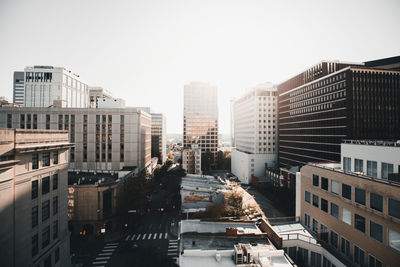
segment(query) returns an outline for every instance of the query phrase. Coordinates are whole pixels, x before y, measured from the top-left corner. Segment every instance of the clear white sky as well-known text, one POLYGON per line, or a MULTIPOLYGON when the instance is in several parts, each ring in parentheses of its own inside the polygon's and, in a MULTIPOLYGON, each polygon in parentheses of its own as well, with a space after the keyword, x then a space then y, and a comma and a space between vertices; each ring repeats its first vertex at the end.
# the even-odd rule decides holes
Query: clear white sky
POLYGON ((266 81, 279 83, 322 60, 333 59, 358 62, 400 55, 400 0, 354 1, 349 0, 321 1, 252 1, 185 0, 177 1, 163 0, 123 1, 77 0, 49 1, 39 0, 0 0, 0 94, 12 99, 12 72, 33 65, 49 65, 65 67, 80 75, 88 84, 101 86, 113 92, 115 97, 125 98, 129 106, 150 106, 156 111, 167 115, 167 133, 182 133, 183 86, 192 81, 205 81, 217 86, 219 90, 219 116, 221 133, 229 133, 229 97, 243 94, 245 89, 266 81))

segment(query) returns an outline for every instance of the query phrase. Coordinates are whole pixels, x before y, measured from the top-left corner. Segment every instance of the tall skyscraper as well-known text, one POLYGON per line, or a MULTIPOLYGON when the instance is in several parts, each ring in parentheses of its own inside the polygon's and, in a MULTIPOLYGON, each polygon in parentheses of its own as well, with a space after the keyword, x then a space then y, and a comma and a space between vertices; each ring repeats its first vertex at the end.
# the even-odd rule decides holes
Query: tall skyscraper
POLYGON ((17 104, 24 105, 25 94, 24 77, 24 72, 22 71, 15 71, 13 77, 13 103, 17 104))
POLYGON ((208 168, 209 163, 212 167, 216 161, 218 142, 218 116, 217 93, 217 87, 201 82, 193 82, 184 86, 184 102, 183 125, 183 144, 184 148, 191 148, 191 144, 196 144, 201 148, 202 155, 206 157, 202 162, 203 167, 208 168))
POLYGON ((343 139, 398 139, 400 135, 400 71, 390 70, 385 61, 389 61, 393 67, 393 58, 370 62, 366 65, 374 67, 366 67, 364 63, 322 62, 278 85, 279 103, 279 163, 281 167, 302 166, 308 162, 329 161, 340 161, 340 144, 343 139))
POLYGON ((234 106, 234 132, 236 148, 232 150, 232 172, 244 183, 250 183, 253 175, 260 177, 265 175, 265 169, 266 165, 271 167, 277 164, 277 108, 277 90, 276 86, 270 83, 264 83, 253 88, 240 98, 235 101, 234 106))
POLYGON ((61 67, 45 66, 36 66, 32 67, 26 67, 24 71, 25 73, 25 88, 24 105, 27 107, 48 107, 53 105, 58 107, 83 108, 89 107, 89 98, 88 87, 81 79, 79 75, 72 73, 72 72, 61 67))

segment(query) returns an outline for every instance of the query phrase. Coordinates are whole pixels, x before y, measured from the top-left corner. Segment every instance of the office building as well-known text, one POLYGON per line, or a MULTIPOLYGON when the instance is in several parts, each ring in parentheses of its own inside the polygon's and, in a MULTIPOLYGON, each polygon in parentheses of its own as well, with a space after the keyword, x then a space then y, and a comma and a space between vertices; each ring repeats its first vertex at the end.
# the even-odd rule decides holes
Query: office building
POLYGON ((151 128, 151 158, 156 157, 159 159, 159 163, 163 164, 166 160, 166 117, 161 113, 151 113, 151 121, 152 119, 151 128))
POLYGON ((192 174, 202 174, 201 165, 201 149, 198 145, 194 144, 190 146, 192 147, 183 149, 182 154, 182 167, 187 173, 192 174))
POLYGON ((234 132, 236 149, 233 149, 231 157, 232 161, 232 173, 236 175, 242 183, 250 183, 253 175, 259 177, 265 176, 265 167, 277 166, 277 124, 278 120, 277 115, 277 93, 276 86, 270 83, 265 83, 257 86, 248 91, 245 95, 234 102, 234 132))
POLYGON ((218 117, 217 94, 217 88, 206 83, 198 82, 193 82, 184 86, 184 101, 183 124, 183 144, 184 148, 190 148, 192 144, 197 144, 200 148, 203 155, 204 153, 207 160, 202 160, 202 169, 215 166, 218 144, 218 117))
POLYGON ((99 172, 118 172, 124 168, 135 167, 142 169, 151 165, 151 118, 149 114, 135 108, 126 108, 122 109, 114 108, 109 109, 79 108, 2 108, 0 111, 0 127, 18 128, 25 129, 50 129, 65 130, 69 131, 70 142, 75 144, 75 147, 71 148, 69 169, 73 171, 80 171, 96 173, 99 172))
POLYGON ((371 63, 365 63, 322 62, 278 85, 279 103, 279 142, 278 153, 280 167, 288 169, 294 166, 301 166, 309 162, 334 161, 340 161, 340 142, 345 139, 396 139, 400 137, 400 71, 392 70, 382 61, 371 63))
POLYGON ((230 100, 230 131, 231 143, 231 147, 235 147, 234 130, 234 103, 235 103, 237 99, 235 97, 231 97, 230 100))
POLYGON ((99 100, 110 99, 114 99, 111 93, 101 87, 97 86, 90 86, 88 87, 89 97, 89 107, 92 108, 99 108, 99 100))
POLYGON ((83 82, 79 75, 73 73, 69 70, 62 67, 44 66, 34 66, 24 68, 25 85, 24 106, 27 107, 44 107, 44 108, 52 106, 68 108, 85 108, 89 107, 89 93, 87 84, 83 82))
POLYGON ((0 236, 0 254, 2 266, 70 266, 69 243, 69 235, 67 217, 67 184, 68 150, 73 145, 69 143, 67 131, 41 130, 0 129, 0 236))
POLYGON ((15 104, 24 105, 25 103, 24 101, 25 97, 25 93, 24 76, 24 72, 22 71, 15 71, 13 75, 13 103, 15 104))
POLYGON ((347 261, 347 266, 397 266, 400 259, 400 143, 382 141, 346 140, 341 146, 342 156, 342 163, 309 163, 301 168, 301 172, 297 174, 296 195, 296 216, 300 217, 301 222, 323 241, 332 251, 347 261))

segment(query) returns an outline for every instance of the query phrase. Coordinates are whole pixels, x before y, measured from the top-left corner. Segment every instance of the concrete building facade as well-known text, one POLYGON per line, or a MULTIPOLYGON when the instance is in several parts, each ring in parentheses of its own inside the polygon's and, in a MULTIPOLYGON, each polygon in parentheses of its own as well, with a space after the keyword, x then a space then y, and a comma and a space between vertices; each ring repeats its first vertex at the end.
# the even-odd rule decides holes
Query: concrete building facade
POLYGON ((400 165, 400 145, 396 143, 382 142, 351 141, 350 143, 342 144, 344 163, 310 163, 301 168, 301 173, 297 175, 296 202, 296 215, 300 217, 301 222, 323 241, 329 248, 347 260, 347 265, 366 266, 397 266, 400 259, 400 187, 397 174, 393 179, 384 177, 394 175, 400 165), (354 167, 348 168, 349 161, 362 171, 355 170, 354 167), (367 172, 360 169, 367 166, 367 172), (381 166, 381 172, 379 173, 377 166, 381 166))
MULTIPOLYGON (((217 158, 218 138, 218 122, 217 87, 209 85, 208 83, 194 82, 184 86, 184 101, 183 124, 183 148, 190 148, 192 144, 198 144, 202 153, 211 153, 211 165, 213 166, 217 158)), ((202 164, 206 164, 205 160, 202 164)))
POLYGON ((252 89, 234 103, 234 128, 235 144, 236 148, 232 152, 232 172, 244 183, 250 183, 252 175, 259 176, 265 176, 265 168, 277 165, 277 124, 278 120, 277 115, 277 91, 276 86, 270 83, 265 83, 257 86, 252 89))
POLYGON ((0 254, 2 266, 70 266, 68 221, 67 214, 67 185, 68 151, 71 145, 68 139, 68 131, 42 130, 0 129, 0 254))
POLYGON ((24 72, 22 71, 15 71, 13 75, 13 103, 15 104, 24 105, 25 103, 25 93, 24 76, 24 72))
POLYGON ((182 167, 187 173, 192 174, 202 174, 201 167, 201 148, 196 145, 192 145, 191 148, 189 148, 183 149, 182 154, 182 167))
POLYGON ((159 163, 164 163, 166 160, 166 117, 161 113, 151 113, 152 126, 151 127, 151 143, 152 141, 151 147, 152 151, 151 152, 152 157, 156 157, 159 158, 159 163))
POLYGON ((33 129, 50 129, 65 130, 69 131, 69 136, 71 143, 75 143, 75 147, 71 148, 70 155, 70 162, 69 167, 71 171, 83 171, 95 173, 100 172, 115 172, 119 171, 125 167, 136 167, 140 169, 150 166, 151 160, 151 118, 149 114, 135 108, 116 109, 68 108, 2 108, 0 111, 0 127, 7 127, 9 124, 12 128, 33 129))
POLYGON ((25 67, 24 72, 25 87, 24 104, 25 107, 48 107, 53 105, 58 107, 75 108, 85 108, 89 107, 89 93, 87 84, 83 82, 79 75, 75 74, 68 70, 62 67, 44 66, 35 66, 31 67, 25 67))

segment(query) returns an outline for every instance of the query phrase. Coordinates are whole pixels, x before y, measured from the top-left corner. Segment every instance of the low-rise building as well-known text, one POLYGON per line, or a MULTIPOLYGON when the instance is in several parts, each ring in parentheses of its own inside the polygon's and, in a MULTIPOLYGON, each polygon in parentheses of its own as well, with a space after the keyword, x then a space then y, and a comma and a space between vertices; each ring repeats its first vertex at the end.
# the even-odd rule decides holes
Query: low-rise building
POLYGON ((69 235, 67 219, 67 184, 68 150, 72 145, 69 141, 68 131, 46 130, 0 129, 0 257, 2 266, 70 266, 69 243, 69 235))
POLYGON ((187 173, 192 174, 196 174, 200 175, 202 173, 201 168, 201 148, 196 145, 192 145, 191 148, 187 148, 183 149, 182 154, 182 167, 187 173))

